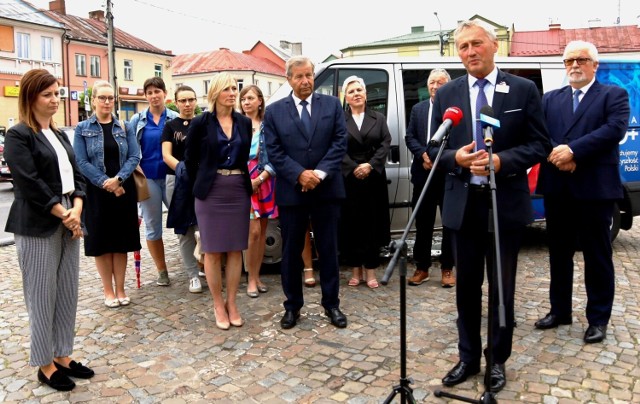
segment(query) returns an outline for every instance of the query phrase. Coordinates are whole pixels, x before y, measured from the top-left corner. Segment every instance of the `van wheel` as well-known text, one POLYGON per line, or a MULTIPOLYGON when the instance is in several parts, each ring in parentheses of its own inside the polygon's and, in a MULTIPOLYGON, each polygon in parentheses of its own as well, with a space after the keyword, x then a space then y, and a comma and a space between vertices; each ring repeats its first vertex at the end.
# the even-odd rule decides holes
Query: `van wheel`
POLYGON ((611 241, 613 242, 616 238, 619 232, 621 223, 621 213, 619 208, 617 204, 614 204, 614 208, 612 218, 612 223, 610 227, 610 231, 611 241))

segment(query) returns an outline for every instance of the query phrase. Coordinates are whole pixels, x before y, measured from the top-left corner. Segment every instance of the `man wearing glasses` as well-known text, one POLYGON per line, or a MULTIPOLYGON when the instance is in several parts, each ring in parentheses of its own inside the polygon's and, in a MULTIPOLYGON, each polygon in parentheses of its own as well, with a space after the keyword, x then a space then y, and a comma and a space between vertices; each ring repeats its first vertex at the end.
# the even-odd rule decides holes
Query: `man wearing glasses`
POLYGON ((614 298, 614 271, 610 230, 615 201, 624 197, 619 172, 619 143, 626 133, 630 111, 628 93, 621 87, 600 84, 595 77, 598 66, 598 51, 593 44, 582 41, 572 41, 565 47, 564 58, 569 86, 546 93, 543 98, 544 113, 553 148, 545 163, 541 164, 537 192, 543 194, 550 253, 550 312, 534 324, 537 329, 547 329, 572 323, 573 258, 578 244, 583 250, 587 299, 586 316, 589 324, 584 335, 585 343, 598 343, 605 338, 614 298))

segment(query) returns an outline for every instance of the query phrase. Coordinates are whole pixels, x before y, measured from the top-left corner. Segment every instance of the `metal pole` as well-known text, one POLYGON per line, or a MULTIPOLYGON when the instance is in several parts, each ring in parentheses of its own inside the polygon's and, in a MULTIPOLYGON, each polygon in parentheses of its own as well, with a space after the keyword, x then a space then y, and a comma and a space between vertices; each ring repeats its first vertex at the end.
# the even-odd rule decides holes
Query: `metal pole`
MULTIPOLYGON (((113 19, 114 19, 111 9, 112 4, 111 0, 106 0, 106 23, 107 27, 108 57, 109 77, 109 81, 113 86, 116 96, 118 95, 117 79, 116 74, 115 51, 115 36, 113 19)), ((114 111, 119 117, 119 101, 117 96, 114 102, 114 111)))
POLYGON ((440 19, 439 20, 438 13, 436 12, 433 13, 438 21, 439 27, 439 37, 440 51, 440 55, 443 56, 444 56, 444 48, 443 37, 440 19))

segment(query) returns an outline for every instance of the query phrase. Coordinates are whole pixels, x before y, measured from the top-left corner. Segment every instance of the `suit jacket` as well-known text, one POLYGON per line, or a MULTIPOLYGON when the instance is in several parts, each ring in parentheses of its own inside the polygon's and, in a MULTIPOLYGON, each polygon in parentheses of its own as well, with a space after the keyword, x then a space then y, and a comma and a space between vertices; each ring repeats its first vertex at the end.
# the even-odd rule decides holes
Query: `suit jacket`
POLYGON ((294 101, 291 95, 268 106, 265 112, 264 127, 268 157, 277 174, 276 189, 276 204, 284 206, 292 206, 304 204, 321 199, 343 199, 345 195, 343 179, 341 172, 341 163, 346 151, 347 134, 343 109, 337 97, 313 93, 311 106, 312 134, 306 133, 294 101), (307 169, 324 171, 328 175, 314 190, 303 193, 298 181, 300 174, 307 169))
POLYGON ((414 156, 411 167, 411 183, 419 185, 424 185, 426 181, 430 171, 423 168, 423 161, 422 154, 427 151, 428 121, 428 116, 431 103, 429 99, 415 104, 411 111, 410 118, 406 131, 405 141, 408 148, 414 156))
MULTIPOLYGON (((512 228, 526 225, 532 221, 532 211, 527 176, 527 169, 544 160, 550 152, 551 148, 544 120, 539 92, 534 82, 498 70, 497 83, 503 83, 509 88, 508 93, 495 91, 492 104, 496 119, 500 121, 501 127, 494 130, 493 152, 499 155, 502 169, 496 174, 496 189, 499 223, 501 227, 512 228)), ((473 125, 467 74, 448 83, 437 91, 433 106, 431 130, 433 134, 442 123, 442 116, 447 107, 457 106, 463 111, 463 120, 451 130, 447 146, 441 155, 440 167, 450 174, 446 176, 442 224, 457 231, 461 228, 469 190, 470 170, 456 165, 455 154, 459 148, 472 142, 473 138, 473 125)), ((429 147, 429 155, 433 160, 436 156, 438 147, 429 147)))
MULTIPOLYGON (((193 119, 189 127, 185 147, 185 164, 188 177, 193 185, 193 195, 197 198, 202 200, 206 198, 216 178, 218 166, 218 149, 219 145, 217 136, 219 125, 215 113, 204 112, 193 119)), ((249 197, 253 192, 249 175, 246 164, 249 159, 249 155, 252 132, 252 124, 251 119, 239 113, 234 111, 232 115, 234 129, 237 128, 241 141, 241 151, 239 157, 239 168, 244 171, 243 176, 249 197)))
MULTIPOLYGON (((52 235, 61 223, 61 219, 51 214, 52 207, 62 201, 62 182, 60 174, 57 153, 41 131, 36 133, 24 123, 19 123, 8 130, 4 146, 4 156, 11 171, 14 183, 14 198, 7 221, 5 231, 21 235, 45 237, 52 235)), ((85 183, 83 177, 78 168, 72 146, 66 135, 54 129, 54 133, 65 149, 73 168, 73 172, 75 189, 70 196, 72 200, 76 197, 85 197, 85 183)))
POLYGON ((366 110, 362 124, 359 130, 350 110, 345 113, 345 121, 348 134, 347 139, 347 153, 345 153, 342 163, 342 174, 346 177, 360 164, 368 162, 379 174, 385 174, 385 166, 391 142, 391 136, 387 125, 385 116, 375 111, 366 110))
POLYGON ((616 199, 624 197, 619 171, 619 143, 624 137, 627 129, 630 111, 628 95, 626 90, 617 86, 603 85, 596 80, 584 96, 574 114, 572 110, 572 87, 568 86, 546 93, 543 98, 543 107, 552 145, 568 144, 573 152, 576 165, 574 173, 560 171, 554 166, 546 161, 541 165, 538 182, 537 192, 546 195, 551 194, 568 193, 578 199, 616 199))
POLYGON ((391 137, 387 124, 385 116, 375 111, 366 110, 362 124, 359 130, 350 110, 345 112, 345 117, 348 134, 347 149, 342 162, 342 173, 345 180, 346 192, 346 200, 343 204, 341 219, 341 239, 344 245, 345 252, 356 248, 357 243, 352 245, 353 237, 361 237, 363 232, 371 232, 367 236, 369 240, 374 240, 377 246, 387 246, 390 239, 390 218, 388 196, 388 189, 385 165, 391 141, 391 137), (356 179, 353 175, 353 171, 359 164, 366 163, 372 164, 373 170, 365 180, 356 179), (370 216, 363 224, 361 212, 369 212, 370 216))

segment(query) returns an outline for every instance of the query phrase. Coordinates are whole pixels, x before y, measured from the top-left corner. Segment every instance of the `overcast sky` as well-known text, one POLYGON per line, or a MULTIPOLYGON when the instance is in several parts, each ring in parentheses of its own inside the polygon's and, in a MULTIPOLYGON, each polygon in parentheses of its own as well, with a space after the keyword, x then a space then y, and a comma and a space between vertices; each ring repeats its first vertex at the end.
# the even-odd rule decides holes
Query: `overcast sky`
MULTIPOLYGON (((516 31, 545 30, 551 21, 561 24, 563 28, 588 27, 589 20, 600 19, 603 25, 615 25, 619 17, 621 25, 635 25, 640 23, 640 0, 601 0, 593 2, 571 2, 559 0, 538 0, 523 2, 511 0, 461 1, 440 1, 393 0, 380 2, 341 0, 247 0, 241 1, 197 0, 113 0, 114 25, 162 49, 170 50, 175 54, 193 53, 218 49, 224 47, 237 52, 249 49, 259 40, 277 46, 279 41, 302 42, 304 53, 318 63, 332 53, 339 55, 339 50, 354 45, 381 40, 410 33, 412 26, 424 26, 426 31, 439 29, 437 14, 443 29, 453 29, 458 21, 478 14, 498 24, 510 27, 514 24, 516 31)), ((66 0, 67 14, 87 17, 90 10, 105 9, 106 0, 66 0)), ((48 8, 49 0, 28 0, 37 7, 48 8)))

